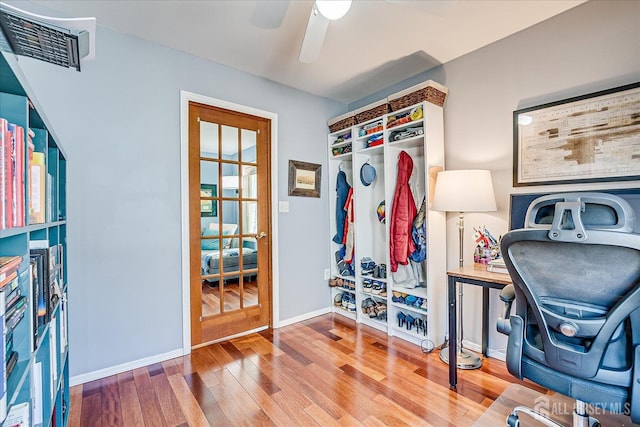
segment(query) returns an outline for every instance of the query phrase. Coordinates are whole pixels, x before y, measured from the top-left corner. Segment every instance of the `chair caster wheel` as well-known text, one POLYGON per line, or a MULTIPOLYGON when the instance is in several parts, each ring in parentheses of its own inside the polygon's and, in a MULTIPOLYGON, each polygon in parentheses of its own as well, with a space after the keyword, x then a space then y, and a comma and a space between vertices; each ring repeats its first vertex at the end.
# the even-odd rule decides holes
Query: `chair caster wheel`
POLYGON ((517 415, 512 413, 507 417, 506 424, 510 427, 519 427, 519 419, 517 415))

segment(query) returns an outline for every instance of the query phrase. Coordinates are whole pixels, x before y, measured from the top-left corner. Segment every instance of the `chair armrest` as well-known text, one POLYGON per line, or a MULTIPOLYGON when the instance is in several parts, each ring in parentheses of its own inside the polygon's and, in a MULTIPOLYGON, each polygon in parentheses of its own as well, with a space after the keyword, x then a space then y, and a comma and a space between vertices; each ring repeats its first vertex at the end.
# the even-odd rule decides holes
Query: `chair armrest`
POLYGON ((511 331, 510 315, 511 309, 512 304, 515 299, 515 290, 513 285, 506 285, 502 290, 500 294, 500 299, 504 302, 504 306, 501 314, 497 322, 497 328, 498 332, 508 335, 511 331))

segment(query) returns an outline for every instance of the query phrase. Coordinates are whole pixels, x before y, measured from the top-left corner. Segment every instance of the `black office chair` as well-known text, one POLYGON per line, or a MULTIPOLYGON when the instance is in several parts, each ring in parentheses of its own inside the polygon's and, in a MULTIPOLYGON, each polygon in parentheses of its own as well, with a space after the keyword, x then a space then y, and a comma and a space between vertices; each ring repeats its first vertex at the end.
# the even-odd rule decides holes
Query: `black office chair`
MULTIPOLYGON (((586 403, 608 411, 630 415, 632 422, 640 424, 640 275, 640 234, 634 234, 635 214, 630 205, 622 198, 607 193, 565 193, 540 197, 532 202, 526 214, 525 228, 508 232, 501 241, 501 250, 514 285, 506 287, 501 294, 505 308, 498 322, 498 331, 508 334, 506 364, 510 373, 520 379, 527 378, 547 388, 578 400, 573 417, 573 426, 596 426, 600 423, 588 414, 586 403), (515 295, 516 313, 510 316, 511 305, 515 295)), ((506 420, 509 426, 519 426, 518 412, 527 413, 547 425, 555 426, 559 424, 527 408, 517 407, 506 420)))

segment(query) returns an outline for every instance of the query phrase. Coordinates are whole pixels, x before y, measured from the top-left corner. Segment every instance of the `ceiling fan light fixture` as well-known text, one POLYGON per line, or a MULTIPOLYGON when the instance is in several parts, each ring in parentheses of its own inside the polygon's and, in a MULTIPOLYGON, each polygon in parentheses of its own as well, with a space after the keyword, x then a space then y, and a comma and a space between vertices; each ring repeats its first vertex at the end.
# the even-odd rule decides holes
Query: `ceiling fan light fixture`
POLYGON ((352 0, 316 0, 315 5, 321 15, 330 20, 336 20, 341 18, 347 13, 351 6, 352 0))

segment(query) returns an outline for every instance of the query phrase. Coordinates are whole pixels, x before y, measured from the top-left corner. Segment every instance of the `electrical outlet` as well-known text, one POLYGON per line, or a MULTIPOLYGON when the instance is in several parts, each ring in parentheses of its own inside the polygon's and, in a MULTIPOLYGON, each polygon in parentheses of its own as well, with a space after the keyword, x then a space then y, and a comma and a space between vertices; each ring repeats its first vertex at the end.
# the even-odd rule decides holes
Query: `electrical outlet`
POLYGON ((329 280, 330 278, 330 269, 325 269, 324 272, 324 280, 329 280))

